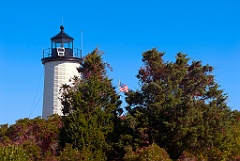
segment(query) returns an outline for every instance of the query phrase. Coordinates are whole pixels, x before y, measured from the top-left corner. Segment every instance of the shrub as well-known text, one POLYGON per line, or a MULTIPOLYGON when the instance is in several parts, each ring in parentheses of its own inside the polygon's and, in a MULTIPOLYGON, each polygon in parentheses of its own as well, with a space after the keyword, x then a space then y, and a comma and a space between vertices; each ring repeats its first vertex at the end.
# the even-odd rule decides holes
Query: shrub
POLYGON ((139 148, 134 152, 130 146, 129 146, 125 148, 126 152, 125 157, 124 155, 124 160, 127 161, 164 161, 170 161, 169 155, 167 153, 164 149, 159 147, 158 145, 154 144, 153 144, 148 147, 139 148))
POLYGON ((0 151, 1 161, 29 161, 30 159, 30 154, 26 152, 22 146, 10 145, 9 145, 5 147, 0 147, 0 151))
POLYGON ((77 149, 72 148, 72 145, 70 144, 66 144, 66 145, 62 152, 61 151, 59 158, 58 156, 59 161, 78 161, 87 160, 87 157, 85 157, 79 153, 81 152, 77 151, 79 150, 77 149))

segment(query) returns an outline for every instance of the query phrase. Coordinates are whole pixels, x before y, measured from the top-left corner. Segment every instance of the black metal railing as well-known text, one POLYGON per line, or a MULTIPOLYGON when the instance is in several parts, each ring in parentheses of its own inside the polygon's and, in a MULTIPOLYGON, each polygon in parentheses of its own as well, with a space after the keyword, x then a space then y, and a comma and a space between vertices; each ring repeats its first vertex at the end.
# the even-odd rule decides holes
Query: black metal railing
MULTIPOLYGON (((51 48, 46 48, 48 49, 44 49, 43 52, 43 58, 42 56, 43 59, 46 58, 54 57, 54 54, 53 56, 51 48)), ((73 49, 73 53, 72 57, 77 58, 82 58, 82 50, 77 48, 75 48, 73 49)))
POLYGON ((51 48, 46 48, 48 49, 43 49, 43 54, 42 58, 47 58, 52 56, 51 52, 51 48))
POLYGON ((75 47, 73 52, 75 57, 80 58, 82 58, 82 50, 77 48, 76 49, 75 47))

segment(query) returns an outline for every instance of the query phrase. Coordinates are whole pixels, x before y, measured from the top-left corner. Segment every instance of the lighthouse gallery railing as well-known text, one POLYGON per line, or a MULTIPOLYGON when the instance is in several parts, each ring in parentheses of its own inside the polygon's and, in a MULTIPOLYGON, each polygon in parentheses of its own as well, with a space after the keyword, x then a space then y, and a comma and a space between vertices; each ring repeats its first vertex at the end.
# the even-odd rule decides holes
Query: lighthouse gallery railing
MULTIPOLYGON (((48 58, 53 57, 51 50, 51 48, 46 48, 48 49, 44 49, 43 52, 43 57, 41 58, 48 58)), ((82 58, 82 50, 78 49, 79 48, 74 48, 73 52, 73 56, 72 57, 78 58, 82 58)))

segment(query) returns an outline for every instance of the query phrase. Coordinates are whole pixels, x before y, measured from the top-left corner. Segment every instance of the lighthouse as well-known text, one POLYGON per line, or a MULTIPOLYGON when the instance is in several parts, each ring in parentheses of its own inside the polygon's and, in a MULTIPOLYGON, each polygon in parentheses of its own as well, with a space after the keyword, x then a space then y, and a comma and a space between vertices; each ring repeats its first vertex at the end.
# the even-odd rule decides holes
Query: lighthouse
POLYGON ((62 105, 59 99, 61 95, 60 90, 63 84, 68 84, 70 79, 76 76, 81 76, 77 70, 82 62, 82 55, 81 50, 73 48, 73 38, 68 35, 64 32, 64 27, 60 25, 60 33, 51 38, 51 48, 43 50, 43 57, 41 60, 44 67, 44 82, 43 103, 42 118, 46 118, 51 115, 54 114, 62 115, 62 105))

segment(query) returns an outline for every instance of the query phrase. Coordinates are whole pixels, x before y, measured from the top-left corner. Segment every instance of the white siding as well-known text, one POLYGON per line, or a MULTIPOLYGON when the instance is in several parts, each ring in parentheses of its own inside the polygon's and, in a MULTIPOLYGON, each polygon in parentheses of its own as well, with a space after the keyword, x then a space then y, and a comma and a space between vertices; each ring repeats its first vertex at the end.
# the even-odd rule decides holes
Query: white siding
POLYGON ((79 76, 77 69, 80 65, 80 64, 76 62, 56 61, 51 61, 44 64, 45 68, 44 87, 43 105, 42 118, 46 118, 51 115, 54 114, 62 115, 62 107, 61 102, 59 99, 61 95, 59 92, 60 88, 61 88, 62 84, 66 84, 69 83, 69 79, 73 77, 74 75, 79 76))

